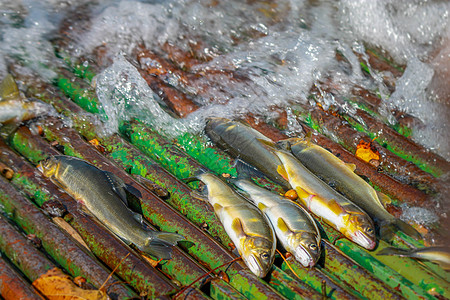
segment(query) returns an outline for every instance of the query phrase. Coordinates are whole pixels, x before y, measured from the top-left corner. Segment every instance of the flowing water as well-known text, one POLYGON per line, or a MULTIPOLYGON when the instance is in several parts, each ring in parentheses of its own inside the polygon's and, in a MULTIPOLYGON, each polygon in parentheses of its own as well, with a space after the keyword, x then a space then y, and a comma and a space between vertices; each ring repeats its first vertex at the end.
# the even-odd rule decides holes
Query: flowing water
MULTIPOLYGON (((273 119, 275 106, 288 111, 288 131, 299 132, 299 126, 290 113, 290 107, 307 102, 312 87, 335 86, 341 95, 350 96, 355 85, 378 94, 384 101, 380 111, 387 122, 393 123, 392 109, 403 111, 421 121, 414 124, 412 139, 450 160, 449 126, 450 84, 450 1, 391 0, 331 1, 310 0, 248 1, 98 1, 10 1, 0 0, 0 76, 4 77, 9 60, 17 59, 50 81, 57 75, 52 69, 64 63, 55 56, 53 41, 58 34, 60 22, 71 18, 76 11, 86 19, 73 23, 67 48, 73 57, 88 56, 102 48, 103 70, 95 80, 97 95, 106 112, 104 135, 116 131, 121 121, 137 117, 169 136, 173 136, 187 131, 199 133, 207 116, 235 117, 250 112, 273 119), (138 44, 165 56, 165 43, 200 57, 199 63, 189 67, 192 73, 207 73, 216 70, 228 70, 240 75, 245 80, 232 80, 223 73, 215 76, 212 80, 207 77, 196 81, 196 85, 186 87, 175 73, 166 80, 191 97, 201 108, 184 119, 177 119, 161 107, 160 101, 139 74, 130 57, 138 44), (406 67, 400 78, 395 79, 391 72, 372 70, 366 53, 368 47, 378 49, 397 64, 406 67), (366 62, 370 73, 363 73, 360 64, 361 59, 366 62), (345 58, 345 64, 335 56, 337 51, 345 58), (393 88, 386 85, 391 77, 393 88)), ((331 93, 323 92, 322 106, 333 106, 352 111, 352 106, 337 100, 331 93)), ((423 212, 411 212, 409 216, 424 216, 423 212)))

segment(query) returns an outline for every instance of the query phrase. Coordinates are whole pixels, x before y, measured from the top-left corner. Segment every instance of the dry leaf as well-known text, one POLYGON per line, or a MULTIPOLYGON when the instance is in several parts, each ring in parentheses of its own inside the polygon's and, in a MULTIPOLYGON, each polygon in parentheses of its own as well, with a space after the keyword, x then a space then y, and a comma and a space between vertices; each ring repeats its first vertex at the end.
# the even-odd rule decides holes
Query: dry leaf
POLYGON ((99 142, 96 138, 93 139, 88 142, 96 148, 96 149, 102 153, 104 153, 106 150, 105 149, 99 142))
POLYGON ((60 228, 64 230, 77 241, 90 252, 91 251, 87 244, 86 244, 82 238, 75 229, 62 218, 60 217, 55 217, 51 219, 53 220, 53 222, 57 224, 60 228))
POLYGON ((98 290, 85 290, 80 288, 73 283, 69 276, 65 274, 58 268, 53 268, 46 273, 42 275, 31 284, 44 295, 47 299, 52 300, 77 300, 81 299, 90 300, 100 300, 109 299, 105 292, 98 290))
POLYGON ((154 260, 147 256, 143 254, 142 256, 149 264, 155 268, 156 268, 158 264, 162 261, 162 259, 156 260, 154 260))
POLYGON ((357 149, 355 155, 362 160, 366 162, 371 162, 369 161, 374 160, 378 161, 380 159, 380 155, 377 149, 372 145, 372 141, 368 143, 363 140, 362 139, 358 145, 357 144, 357 149))

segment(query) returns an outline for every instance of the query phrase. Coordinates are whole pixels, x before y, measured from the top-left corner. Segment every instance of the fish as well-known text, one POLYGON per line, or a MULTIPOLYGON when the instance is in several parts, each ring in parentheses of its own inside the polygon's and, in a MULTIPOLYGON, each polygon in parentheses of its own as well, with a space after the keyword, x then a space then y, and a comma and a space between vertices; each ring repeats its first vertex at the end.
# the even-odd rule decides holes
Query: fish
POLYGON ((409 257, 418 259, 422 259, 431 261, 441 266, 445 271, 450 271, 450 247, 436 246, 432 246, 430 247, 426 247, 408 250, 390 247, 385 248, 376 254, 379 255, 395 255, 403 257, 409 257))
POLYGON ((244 262, 253 273, 260 278, 264 278, 271 268, 274 260, 276 245, 276 237, 273 229, 269 222, 259 209, 241 196, 230 186, 215 175, 207 172, 204 172, 194 177, 205 184, 207 193, 207 200, 214 209, 215 213, 222 224, 226 232, 235 245, 238 252, 244 262))
POLYGON ((126 185, 121 179, 111 172, 101 170, 85 161, 77 158, 63 155, 58 155, 49 157, 38 164, 38 169, 53 182, 63 189, 76 200, 82 203, 93 216, 94 216, 111 231, 126 243, 135 245, 138 249, 159 259, 171 259, 173 247, 180 241, 185 237, 175 233, 152 231, 143 227, 142 220, 142 215, 132 212, 128 207, 125 189, 126 185))
POLYGON ((272 152, 270 148, 265 145, 264 141, 268 143, 273 143, 272 140, 262 134, 248 125, 240 122, 224 118, 215 117, 208 119, 205 128, 205 132, 212 142, 235 158, 238 158, 251 165, 267 177, 280 185, 286 190, 290 189, 290 185, 283 177, 278 174, 277 168, 281 163, 277 156, 272 152))
POLYGON ((363 210, 327 185, 304 166, 290 153, 280 150, 275 150, 275 152, 283 163, 283 166, 279 168, 279 172, 288 179, 293 188, 296 190, 300 200, 308 209, 327 223, 339 231, 346 237, 357 244, 367 249, 371 250, 375 248, 376 244, 376 239, 373 221, 363 210))
POLYGON ((306 210, 296 203, 288 199, 259 186, 246 179, 240 179, 232 182, 234 185, 243 191, 254 204, 266 215, 275 231, 277 238, 285 249, 290 253, 305 267, 313 267, 317 262, 320 256, 321 235, 317 226, 314 220, 306 210))
POLYGON ((10 124, 23 122, 47 113, 51 110, 50 106, 36 99, 31 100, 29 99, 25 99, 21 96, 16 83, 12 75, 8 74, 0 84, 0 123, 5 124, 10 124))
POLYGON ((392 238, 394 233, 399 230, 412 237, 418 239, 422 238, 420 234, 412 226, 393 216, 387 211, 382 203, 381 198, 385 202, 389 202, 388 196, 377 191, 364 180, 354 172, 355 168, 355 164, 349 164, 344 162, 327 150, 305 139, 294 138, 282 141, 282 143, 290 143, 287 147, 300 162, 313 173, 362 209, 373 219, 379 230, 379 237, 389 242, 392 238))

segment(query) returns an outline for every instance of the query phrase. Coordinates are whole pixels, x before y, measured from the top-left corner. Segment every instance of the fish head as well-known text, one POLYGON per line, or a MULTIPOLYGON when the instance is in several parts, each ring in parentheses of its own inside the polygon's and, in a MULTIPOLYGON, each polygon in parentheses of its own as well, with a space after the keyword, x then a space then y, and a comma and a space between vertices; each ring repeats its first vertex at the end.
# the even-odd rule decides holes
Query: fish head
POLYGON ((371 250, 375 248, 376 244, 375 228, 373 222, 368 216, 364 214, 357 213, 349 216, 347 219, 345 226, 347 229, 345 235, 351 240, 361 246, 367 249, 371 250))
POLYGON ((51 177, 56 175, 60 166, 60 161, 55 157, 51 156, 43 160, 38 164, 37 168, 43 175, 47 177, 51 177))
POLYGON ((265 277, 270 269, 274 260, 275 244, 267 239, 260 237, 248 237, 244 240, 241 254, 242 258, 251 271, 256 275, 261 278, 265 277))
POLYGON ((317 262, 320 256, 320 240, 316 234, 308 232, 304 232, 300 233, 292 234, 288 239, 288 243, 291 249, 292 253, 296 259, 298 261, 305 267, 310 267, 314 266, 317 262))

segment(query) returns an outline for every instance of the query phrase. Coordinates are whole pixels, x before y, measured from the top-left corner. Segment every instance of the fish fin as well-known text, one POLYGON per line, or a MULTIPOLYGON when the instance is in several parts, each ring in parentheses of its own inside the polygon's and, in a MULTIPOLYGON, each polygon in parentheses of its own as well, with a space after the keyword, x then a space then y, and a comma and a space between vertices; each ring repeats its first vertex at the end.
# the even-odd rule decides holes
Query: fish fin
POLYGON ((312 195, 310 194, 303 189, 299 187, 296 187, 295 190, 296 191, 298 196, 301 199, 305 199, 312 195))
POLYGON ((387 241, 391 241, 393 237, 397 231, 401 231, 407 235, 417 240, 422 240, 423 238, 419 232, 413 227, 407 223, 399 219, 395 219, 393 222, 381 224, 380 227, 380 238, 387 241))
POLYGON ((197 191, 194 190, 190 192, 190 195, 194 198, 198 199, 202 201, 208 202, 208 198, 207 195, 201 193, 197 191))
POLYGON ((128 207, 128 203, 126 193, 124 188, 126 187, 126 186, 122 179, 117 176, 114 174, 108 171, 103 171, 108 180, 111 184, 112 187, 114 191, 128 207))
POLYGON ((174 246, 180 241, 185 240, 184 236, 181 235, 176 233, 166 232, 152 232, 153 234, 153 238, 154 238, 150 243, 150 245, 154 242, 156 241, 167 244, 173 246, 174 246))
POLYGON ((231 228, 231 229, 235 231, 236 234, 239 238, 245 235, 245 233, 240 218, 236 218, 232 221, 231 228))
POLYGON ((275 148, 276 147, 276 143, 273 141, 267 138, 256 138, 256 140, 264 145, 268 146, 272 148, 275 148))
POLYGON ((213 205, 214 211, 218 213, 219 212, 223 209, 223 206, 217 203, 216 203, 213 205))
POLYGON ((142 251, 155 257, 159 259, 171 259, 172 255, 173 246, 174 246, 180 241, 184 240, 185 238, 179 234, 166 232, 159 232, 151 231, 150 235, 144 245, 137 247, 142 251))
POLYGON ((276 144, 277 149, 281 149, 287 151, 291 151, 291 146, 303 140, 302 138, 286 138, 288 139, 279 140, 276 144))
POLYGON ((260 202, 261 203, 258 203, 257 207, 258 205, 258 207, 261 211, 265 211, 267 208, 268 207, 264 204, 260 202))
POLYGON ((137 198, 142 198, 142 193, 136 188, 132 185, 128 184, 125 184, 125 187, 124 187, 126 191, 127 191, 131 194, 137 198))
POLYGON ((291 231, 285 221, 280 217, 277 220, 277 226, 283 233, 287 233, 287 232, 291 231))
POLYGON ((307 141, 307 145, 309 148, 312 144, 312 131, 309 131, 305 136, 305 138, 303 138, 307 141))
POLYGON ((0 84, 0 101, 2 100, 15 99, 19 97, 20 93, 18 88, 16 82, 11 74, 7 74, 3 80, 0 84))
POLYGON ((405 256, 409 256, 411 251, 403 249, 391 247, 386 247, 378 252, 377 255, 388 255, 405 256))
POLYGON ((330 210, 334 212, 334 213, 338 215, 344 212, 346 212, 345 208, 340 205, 335 199, 333 199, 329 201, 327 206, 328 206, 330 210))
POLYGON ((130 211, 132 214, 134 219, 142 225, 144 223, 142 215, 138 213, 134 212, 130 210, 130 211))
POLYGON ((260 177, 266 177, 266 175, 253 166, 244 161, 240 159, 236 159, 233 165, 236 168, 239 179, 249 179, 253 176, 260 177))
POLYGON ((278 165, 277 168, 278 175, 279 174, 287 181, 289 180, 287 172, 283 165, 278 165))
POLYGON ((355 171, 356 167, 356 165, 352 163, 345 163, 346 167, 347 167, 353 172, 355 171))
POLYGON ((376 191, 376 193, 380 202, 380 204, 384 207, 385 207, 387 203, 388 204, 392 203, 392 201, 390 197, 383 193, 378 191, 376 191))

